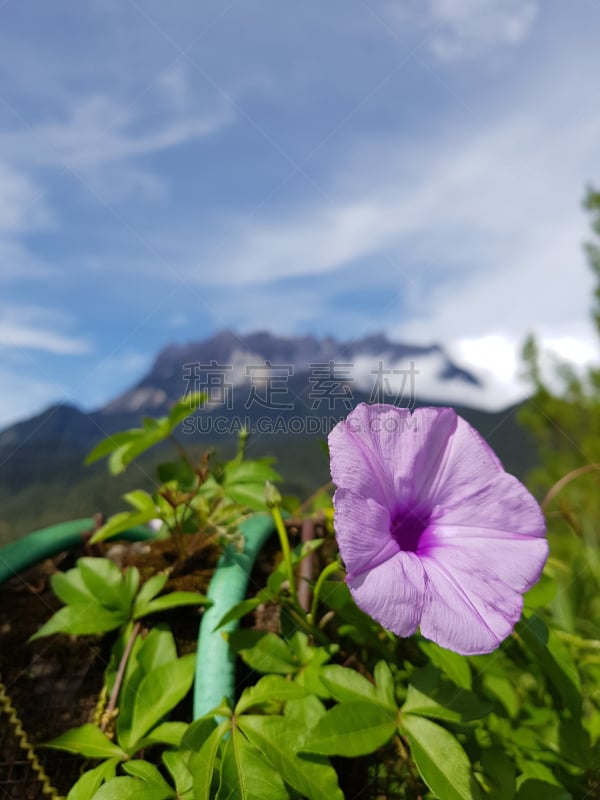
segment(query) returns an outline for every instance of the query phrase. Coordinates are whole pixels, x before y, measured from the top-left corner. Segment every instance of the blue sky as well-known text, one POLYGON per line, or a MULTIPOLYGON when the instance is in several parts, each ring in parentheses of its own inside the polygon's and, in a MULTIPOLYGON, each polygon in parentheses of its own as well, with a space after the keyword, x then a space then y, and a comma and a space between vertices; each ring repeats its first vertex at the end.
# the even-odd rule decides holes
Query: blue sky
POLYGON ((516 370, 515 352, 527 332, 536 331, 547 345, 581 363, 594 355, 596 343, 588 321, 592 281, 580 248, 589 228, 581 204, 586 184, 600 183, 599 3, 589 0, 405 0, 211 2, 140 0, 56 0, 52 4, 0 1, 0 427, 61 399, 94 409, 138 380, 164 344, 203 338, 225 327, 244 332, 267 328, 279 334, 331 334, 344 340, 381 330, 397 341, 443 342, 459 361, 494 373, 510 394, 516 370))

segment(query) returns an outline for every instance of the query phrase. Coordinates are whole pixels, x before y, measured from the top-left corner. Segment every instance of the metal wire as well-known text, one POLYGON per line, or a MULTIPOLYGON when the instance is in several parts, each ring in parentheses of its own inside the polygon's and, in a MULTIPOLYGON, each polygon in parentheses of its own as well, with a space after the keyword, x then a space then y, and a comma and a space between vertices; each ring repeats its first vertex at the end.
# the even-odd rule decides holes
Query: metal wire
POLYGON ((20 719, 14 707, 3 683, 0 674, 0 710, 7 718, 14 732, 14 735, 20 748, 24 753, 26 758, 35 774, 37 780, 41 785, 41 789, 43 794, 55 800, 63 800, 62 796, 60 796, 52 784, 37 756, 37 755, 24 730, 20 719))

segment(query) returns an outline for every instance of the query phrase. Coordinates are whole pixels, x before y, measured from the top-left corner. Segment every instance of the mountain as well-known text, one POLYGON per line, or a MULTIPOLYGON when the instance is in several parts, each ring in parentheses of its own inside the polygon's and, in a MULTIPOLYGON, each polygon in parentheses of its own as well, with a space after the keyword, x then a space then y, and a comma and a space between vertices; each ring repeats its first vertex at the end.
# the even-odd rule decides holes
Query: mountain
POLYGON ((450 402, 457 397, 475 397, 482 384, 474 374, 454 363, 439 345, 423 346, 393 343, 383 335, 373 335, 351 342, 340 342, 331 337, 319 339, 312 336, 296 337, 279 337, 266 332, 258 332, 243 336, 224 331, 205 341, 167 346, 157 357, 149 373, 133 387, 109 403, 99 412, 103 415, 152 414, 161 412, 182 395, 194 388, 208 390, 219 385, 228 392, 228 399, 235 404, 232 396, 240 386, 249 389, 258 382, 266 384, 271 378, 277 382, 277 394, 282 398, 285 388, 294 383, 297 392, 300 378, 307 391, 300 392, 313 402, 319 398, 311 396, 311 388, 331 405, 328 399, 316 385, 319 380, 347 384, 346 397, 350 397, 355 387, 361 394, 374 394, 378 380, 382 391, 381 402, 391 402, 404 392, 404 405, 410 404, 415 398, 450 402))
POLYGON ((104 463, 83 469, 84 455, 106 435, 139 424, 143 416, 158 416, 189 391, 205 391, 209 401, 200 413, 186 420, 177 434, 184 445, 198 451, 212 444, 231 453, 242 425, 250 430, 249 456, 272 455, 278 459, 278 469, 288 479, 284 490, 303 495, 328 479, 328 465, 319 442, 359 402, 385 402, 408 407, 416 405, 452 405, 490 442, 509 470, 521 476, 535 463, 535 453, 514 419, 514 408, 491 413, 477 408, 477 399, 483 397, 486 388, 477 376, 452 361, 440 345, 422 346, 392 342, 383 335, 376 335, 343 343, 331 337, 279 337, 264 331, 241 336, 226 330, 204 341, 168 345, 159 353, 148 373, 135 385, 100 408, 87 413, 71 405, 57 405, 0 432, 0 543, 37 527, 99 511, 111 513, 123 507, 119 495, 141 483, 148 489, 152 488, 152 460, 140 470, 130 467, 120 479, 108 478, 104 463))

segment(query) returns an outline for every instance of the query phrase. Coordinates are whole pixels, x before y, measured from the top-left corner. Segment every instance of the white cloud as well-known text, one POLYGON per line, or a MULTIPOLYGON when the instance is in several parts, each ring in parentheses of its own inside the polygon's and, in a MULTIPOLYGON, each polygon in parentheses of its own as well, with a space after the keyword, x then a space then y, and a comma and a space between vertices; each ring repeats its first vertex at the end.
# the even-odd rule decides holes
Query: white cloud
MULTIPOLYGON (((520 401, 531 394, 531 387, 524 375, 524 365, 521 355, 524 339, 506 331, 497 331, 484 336, 457 339, 447 344, 447 350, 456 363, 471 370, 480 378, 483 388, 475 405, 492 410, 498 410, 506 406, 520 401)), ((566 362, 580 375, 584 376, 589 367, 600 365, 600 351, 597 334, 590 322, 579 321, 571 324, 535 326, 530 332, 534 334, 540 353, 540 366, 543 379, 551 389, 560 393, 564 387, 556 365, 566 362)))
POLYGON ((75 355, 90 352, 90 344, 85 338, 69 335, 59 329, 65 327, 66 318, 63 314, 36 307, 9 307, 0 309, 0 347, 13 350, 26 349, 60 355, 75 355))
POLYGON ((43 189, 39 183, 22 171, 17 170, 3 161, 0 161, 0 281, 7 281, 22 277, 43 276, 49 271, 32 252, 23 240, 28 234, 53 227, 54 215, 46 201, 43 189))
MULTIPOLYGON (((219 263, 208 273, 192 268, 187 277, 195 277, 201 282, 219 285, 266 282, 285 277, 316 274, 332 271, 358 258, 390 245, 402 230, 403 224, 396 214, 396 210, 383 208, 378 202, 364 201, 358 199, 332 206, 325 203, 299 211, 290 218, 268 223, 241 224, 232 234, 233 243, 217 254, 219 263)), ((216 264, 212 258, 201 257, 200 262, 216 264)))
POLYGON ((80 168, 95 168, 110 162, 161 151, 181 144, 192 139, 213 134, 232 121, 232 111, 226 104, 212 111, 177 116, 154 126, 144 124, 140 110, 120 102, 105 94, 93 94, 74 104, 63 116, 63 120, 42 122, 24 131, 0 134, 0 142, 3 152, 14 159, 33 165, 80 168))
POLYGON ((528 36, 539 11, 539 2, 535 0, 429 0, 429 16, 432 29, 429 43, 433 52, 440 60, 451 60, 473 57, 497 47, 519 45, 528 36))
POLYGON ((0 235, 24 233, 49 227, 53 221, 53 215, 45 201, 43 189, 31 177, 17 171, 4 162, 0 162, 0 235))
MULTIPOLYGON (((587 235, 587 221, 579 206, 587 177, 592 174, 600 128, 600 113, 590 115, 584 127, 574 115, 557 125, 561 109, 540 107, 529 119, 516 110, 509 118, 493 119, 480 127, 449 130, 442 143, 435 136, 417 146, 395 141, 371 149, 368 162, 363 150, 337 165, 344 185, 328 185, 317 203, 300 207, 279 218, 229 225, 228 236, 197 257, 197 264, 211 264, 211 269, 188 267, 184 277, 215 285, 264 284, 287 277, 321 275, 346 268, 360 259, 377 271, 378 285, 394 284, 404 292, 412 284, 417 301, 409 310, 411 321, 397 324, 399 332, 418 337, 479 335, 505 318, 507 324, 527 325, 528 320, 567 321, 585 310, 591 282, 581 254, 581 242, 587 235), (432 265, 428 275, 415 271, 415 262, 432 265)), ((189 252, 180 254, 181 261, 193 261, 189 252)))

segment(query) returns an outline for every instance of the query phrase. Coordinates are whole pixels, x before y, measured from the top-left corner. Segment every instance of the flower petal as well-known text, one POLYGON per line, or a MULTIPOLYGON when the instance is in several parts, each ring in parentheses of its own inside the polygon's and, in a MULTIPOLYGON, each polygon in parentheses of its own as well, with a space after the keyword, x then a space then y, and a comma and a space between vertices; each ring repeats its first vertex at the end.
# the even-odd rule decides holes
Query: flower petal
POLYGON ((369 405, 361 403, 329 435, 332 479, 336 486, 350 489, 363 497, 372 497, 391 510, 415 500, 415 493, 426 496, 429 483, 436 476, 441 458, 456 424, 457 416, 452 409, 424 408, 411 412, 407 409, 386 405, 369 405))
POLYGON ((462 509, 469 499, 475 507, 485 504, 483 508, 486 520, 491 507, 503 514, 505 507, 505 491, 510 490, 509 503, 516 499, 518 506, 527 497, 537 505, 523 486, 512 476, 508 476, 499 460, 489 445, 464 419, 455 414, 455 427, 448 437, 444 453, 438 464, 427 490, 433 504, 447 509, 452 508, 462 509), (499 481, 504 481, 506 485, 501 488, 497 485, 499 481))
POLYGON ((335 493, 333 500, 335 512, 335 525, 339 549, 348 575, 354 576, 374 567, 397 553, 401 549, 390 533, 390 515, 388 510, 372 498, 363 498, 346 489, 338 489, 335 493))
POLYGON ((422 564, 414 553, 406 552, 398 552, 395 556, 358 576, 347 578, 347 583, 354 599, 359 607, 386 628, 403 637, 411 635, 416 631, 420 621, 425 594, 426 580, 422 564))
POLYGON ((543 514, 537 502, 524 486, 513 476, 504 472, 487 475, 487 483, 482 480, 483 474, 478 483, 470 486, 459 483, 466 470, 457 466, 456 471, 448 480, 448 484, 453 484, 455 493, 450 497, 446 496, 441 503, 439 489, 436 498, 438 505, 433 517, 443 528, 449 528, 463 526, 469 529, 487 529, 502 530, 537 537, 545 537, 546 525, 543 514))
POLYGON ((363 497, 371 497, 382 505, 389 507, 395 503, 393 482, 389 466, 382 458, 372 431, 378 424, 377 406, 369 406, 363 403, 358 405, 345 420, 337 424, 329 434, 330 464, 332 478, 337 487, 348 489, 363 497))
POLYGON ((482 535, 444 538, 437 546, 428 546, 424 553, 419 553, 427 578, 426 596, 421 623, 421 634, 443 646, 462 654, 490 653, 509 634, 520 617, 523 605, 522 594, 538 580, 548 554, 548 544, 544 538, 505 535, 503 539, 482 535))

